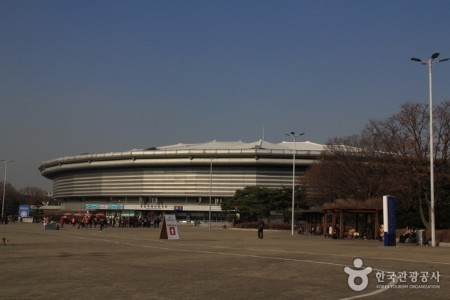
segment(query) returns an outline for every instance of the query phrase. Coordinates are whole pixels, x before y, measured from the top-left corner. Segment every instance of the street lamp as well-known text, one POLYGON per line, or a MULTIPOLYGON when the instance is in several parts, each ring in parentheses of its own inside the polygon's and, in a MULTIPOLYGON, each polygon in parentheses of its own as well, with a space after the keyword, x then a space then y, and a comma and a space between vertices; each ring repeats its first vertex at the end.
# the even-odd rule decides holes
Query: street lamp
POLYGON ((5 171, 4 175, 3 190, 2 206, 2 210, 1 217, 2 223, 4 220, 4 213, 5 195, 6 187, 7 173, 8 163, 11 163, 15 161, 9 160, 2 160, 3 163, 5 163, 5 171))
POLYGON ((438 63, 450 60, 447 58, 439 60, 435 60, 439 57, 440 53, 433 53, 430 60, 424 61, 418 58, 411 58, 411 60, 428 66, 429 74, 429 109, 430 121, 429 125, 430 137, 429 144, 430 142, 430 214, 431 228, 432 246, 434 247, 436 246, 435 233, 435 210, 434 187, 434 164, 433 141, 434 143, 433 134, 433 125, 432 86, 432 65, 438 63))
POLYGON ((292 186, 292 208, 291 227, 291 235, 294 235, 294 220, 295 200, 295 164, 296 144, 296 137, 304 135, 305 133, 296 134, 295 132, 291 132, 287 134, 284 135, 293 137, 293 167, 292 186))
POLYGON ((212 186, 212 171, 213 163, 213 159, 211 156, 210 161, 210 178, 209 195, 209 230, 211 230, 211 204, 212 186))

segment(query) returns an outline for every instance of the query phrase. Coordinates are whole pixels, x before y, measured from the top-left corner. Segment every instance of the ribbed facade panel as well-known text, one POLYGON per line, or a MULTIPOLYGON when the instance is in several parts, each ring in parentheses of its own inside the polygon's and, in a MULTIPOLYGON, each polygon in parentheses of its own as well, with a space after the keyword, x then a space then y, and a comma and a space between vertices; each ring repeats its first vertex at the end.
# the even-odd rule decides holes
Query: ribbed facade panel
POLYGON ((211 193, 214 197, 232 197, 236 190, 249 186, 260 185, 270 187, 292 186, 292 172, 289 168, 279 169, 249 167, 243 168, 230 168, 216 167, 211 174, 209 168, 179 167, 181 168, 160 168, 156 169, 148 168, 135 169, 131 168, 83 171, 66 174, 60 174, 54 177, 54 186, 53 190, 55 198, 82 197, 99 197, 103 196, 116 197, 134 196, 139 197, 206 197, 211 193))
POLYGON ((225 198, 232 197, 238 189, 256 185, 275 188, 292 187, 293 154, 295 149, 296 176, 300 176, 318 157, 325 148, 321 145, 306 142, 302 143, 284 143, 274 144, 261 140, 254 143, 212 141, 208 143, 198 144, 179 144, 142 150, 94 154, 86 153, 74 156, 63 157, 44 162, 40 165, 39 169, 44 177, 53 180, 53 197, 65 203, 77 203, 76 206, 82 209, 84 204, 101 203, 136 205, 140 207, 149 204, 169 204, 174 205, 178 203, 203 206, 207 198, 213 198, 214 203, 219 203, 225 198))

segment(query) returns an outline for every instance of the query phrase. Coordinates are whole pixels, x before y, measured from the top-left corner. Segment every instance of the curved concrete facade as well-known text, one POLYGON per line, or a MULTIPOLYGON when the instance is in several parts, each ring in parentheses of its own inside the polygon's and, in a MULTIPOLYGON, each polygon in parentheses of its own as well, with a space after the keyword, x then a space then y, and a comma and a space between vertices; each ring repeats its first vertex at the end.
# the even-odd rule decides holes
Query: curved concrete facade
MULTIPOLYGON (((204 211, 204 206, 212 197, 214 211, 219 211, 222 199, 233 196, 236 190, 247 186, 286 187, 292 186, 293 143, 284 142, 279 144, 274 144, 264 141, 258 141, 253 143, 213 141, 201 144, 179 144, 148 149, 114 153, 88 154, 59 158, 41 163, 39 168, 43 176, 53 180, 53 197, 62 201, 70 210, 70 204, 80 203, 76 209, 84 208, 81 203, 126 203, 129 209, 152 208, 158 208, 162 205, 167 210, 178 207, 194 206, 195 210, 204 211)), ((295 144, 296 154, 296 174, 301 175, 323 150, 325 146, 306 142, 300 142, 295 144)))

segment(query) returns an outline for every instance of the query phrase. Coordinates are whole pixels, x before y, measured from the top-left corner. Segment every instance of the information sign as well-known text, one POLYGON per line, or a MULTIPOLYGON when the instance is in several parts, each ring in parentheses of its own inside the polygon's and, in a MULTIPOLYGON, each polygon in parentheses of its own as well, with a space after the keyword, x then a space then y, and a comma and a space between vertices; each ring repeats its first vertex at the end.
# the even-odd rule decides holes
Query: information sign
POLYGON ((164 239, 175 240, 179 239, 179 236, 177 226, 176 216, 174 215, 164 215, 163 223, 161 228, 160 239, 164 239))

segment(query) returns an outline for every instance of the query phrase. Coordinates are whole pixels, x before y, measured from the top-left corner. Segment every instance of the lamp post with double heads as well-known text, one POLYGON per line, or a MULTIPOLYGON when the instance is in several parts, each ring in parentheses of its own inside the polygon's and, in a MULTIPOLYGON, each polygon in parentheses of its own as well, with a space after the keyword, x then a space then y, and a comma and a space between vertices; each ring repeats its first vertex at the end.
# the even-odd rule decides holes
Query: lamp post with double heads
POLYGON ((211 230, 211 204, 212 198, 211 200, 212 194, 212 173, 213 163, 213 159, 211 156, 210 161, 210 174, 209 182, 210 180, 209 191, 209 230, 211 230))
POLYGON ((292 185, 292 207, 291 226, 291 235, 294 235, 294 231, 295 211, 295 165, 296 145, 296 137, 304 135, 305 133, 296 134, 295 132, 291 132, 287 134, 284 135, 293 137, 293 166, 292 185))
POLYGON ((3 190, 2 205, 1 220, 3 223, 4 219, 4 214, 5 196, 6 187, 7 173, 8 163, 11 163, 15 161, 9 160, 2 160, 3 163, 5 163, 5 171, 4 175, 3 190))
POLYGON ((428 66, 429 74, 429 121, 430 119, 429 128, 430 160, 430 214, 432 246, 434 247, 436 246, 435 231, 435 210, 434 187, 434 160, 433 145, 434 141, 433 134, 433 122, 432 87, 432 66, 437 63, 438 63, 450 60, 448 58, 437 60, 440 54, 441 53, 434 53, 428 61, 422 61, 421 59, 413 57, 411 60, 422 64, 428 66))

